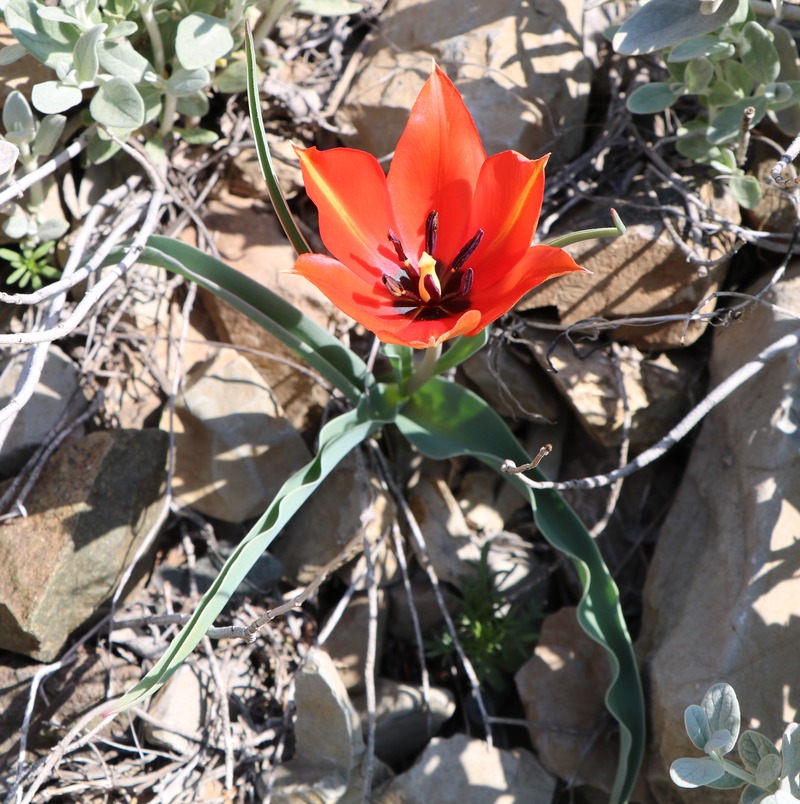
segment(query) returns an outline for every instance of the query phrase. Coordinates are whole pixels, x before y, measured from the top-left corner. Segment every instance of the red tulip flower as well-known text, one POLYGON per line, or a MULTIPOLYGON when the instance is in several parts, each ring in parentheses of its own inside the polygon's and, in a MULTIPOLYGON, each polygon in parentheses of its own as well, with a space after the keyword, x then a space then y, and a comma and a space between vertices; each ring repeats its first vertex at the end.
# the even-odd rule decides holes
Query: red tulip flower
POLYGON ((428 348, 459 335, 475 335, 505 313, 529 291, 551 277, 582 270, 563 249, 532 244, 543 198, 545 157, 531 160, 512 150, 487 158, 471 115, 451 82, 437 66, 418 96, 394 155, 387 177, 373 155, 353 149, 297 149, 308 194, 318 208, 321 239, 332 255, 304 254, 298 257, 294 270, 314 283, 336 306, 386 343, 428 348))

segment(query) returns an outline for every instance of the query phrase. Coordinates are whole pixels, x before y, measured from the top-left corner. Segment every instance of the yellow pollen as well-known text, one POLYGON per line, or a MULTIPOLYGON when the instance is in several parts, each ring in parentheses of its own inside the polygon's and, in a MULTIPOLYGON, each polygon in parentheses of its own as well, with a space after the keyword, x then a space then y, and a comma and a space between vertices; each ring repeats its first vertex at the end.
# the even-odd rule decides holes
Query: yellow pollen
POLYGON ((426 252, 423 252, 419 260, 418 266, 420 277, 418 285, 420 298, 426 303, 430 301, 431 296, 425 287, 425 280, 426 276, 431 276, 435 286, 441 296, 441 287, 439 278, 436 272, 436 260, 426 252))

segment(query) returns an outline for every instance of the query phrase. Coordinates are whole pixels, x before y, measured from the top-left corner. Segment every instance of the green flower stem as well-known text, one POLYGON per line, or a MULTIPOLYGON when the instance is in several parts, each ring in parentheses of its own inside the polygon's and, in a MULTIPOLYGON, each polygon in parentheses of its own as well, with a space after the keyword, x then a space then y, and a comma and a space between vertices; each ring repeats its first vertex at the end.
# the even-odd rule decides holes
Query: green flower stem
POLYGON ((161 123, 159 127, 158 134, 164 137, 172 131, 177 111, 177 107, 178 97, 169 93, 165 93, 162 110, 161 123))
POLYGON ((142 20, 151 42, 153 53, 153 65, 157 74, 161 77, 165 77, 165 63, 164 48, 160 30, 156 21, 154 14, 154 2, 139 0, 138 4, 139 10, 142 20))
POLYGON ((442 349, 441 345, 430 347, 424 350, 422 359, 410 379, 405 390, 408 395, 410 396, 427 382, 431 377, 435 376, 436 372, 437 363, 441 355, 442 349))
POLYGON ((558 237, 546 244, 552 247, 561 248, 582 241, 601 238, 622 236, 626 231, 626 227, 615 210, 611 209, 611 216, 615 226, 607 228, 600 228, 583 230, 558 237))
POLYGON ((746 771, 740 766, 734 762, 731 761, 717 755, 709 755, 711 756, 719 761, 728 773, 746 782, 758 787, 755 776, 746 771))
MULTIPOLYGON (((36 182, 29 187, 29 200, 28 211, 36 216, 38 221, 41 209, 44 203, 45 199, 44 187, 42 182, 36 182)), ((30 146, 28 142, 22 141, 19 145, 19 162, 25 175, 34 171, 38 166, 37 158, 31 154, 30 146)))

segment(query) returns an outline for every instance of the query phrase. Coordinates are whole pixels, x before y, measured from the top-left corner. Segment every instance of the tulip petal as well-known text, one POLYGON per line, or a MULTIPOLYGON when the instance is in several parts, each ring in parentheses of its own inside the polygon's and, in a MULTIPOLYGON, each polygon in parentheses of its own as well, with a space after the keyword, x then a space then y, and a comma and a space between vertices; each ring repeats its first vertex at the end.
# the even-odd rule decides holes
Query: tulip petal
POLYGON ((414 320, 405 316, 391 322, 391 327, 385 326, 390 322, 384 322, 384 328, 373 330, 377 336, 382 342, 410 346, 414 348, 429 348, 440 344, 449 339, 462 335, 475 335, 481 328, 481 315, 477 310, 471 309, 458 316, 426 321, 414 320))
POLYGON ((507 312, 528 292, 549 279, 572 272, 587 272, 584 268, 579 267, 570 255, 562 249, 539 245, 531 247, 514 266, 505 270, 493 285, 474 286, 470 294, 470 304, 481 312, 481 328, 491 323, 507 312))
POLYGON ((435 257, 449 263, 472 232, 466 233, 472 197, 486 156, 475 124, 457 89, 439 68, 435 67, 411 109, 409 120, 396 148, 387 179, 400 239, 410 257, 417 258, 425 247, 424 229, 428 214, 435 209, 439 214, 439 233, 435 257))
POLYGON ((472 208, 471 229, 484 229, 484 238, 470 262, 475 271, 475 290, 479 291, 488 286, 494 286, 506 272, 508 266, 517 263, 531 244, 538 222, 544 190, 544 170, 548 157, 530 160, 513 151, 507 151, 489 158, 484 164, 480 174, 472 208))
POLYGON ((320 152, 317 148, 302 149, 296 148, 300 161, 307 193, 318 209, 320 235, 326 247, 337 260, 346 265, 364 281, 379 279, 385 273, 395 273, 398 267, 395 253, 388 239, 388 231, 395 228, 385 176, 380 164, 370 153, 341 147, 320 152))
POLYGON ((445 340, 459 335, 477 333, 481 318, 478 310, 470 310, 459 316, 452 316, 428 321, 415 319, 413 315, 398 311, 393 300, 380 281, 371 279, 365 280, 351 271, 349 267, 330 257, 319 254, 305 254, 298 257, 294 270, 314 284, 337 308, 375 334, 384 342, 422 348, 437 345, 445 340))

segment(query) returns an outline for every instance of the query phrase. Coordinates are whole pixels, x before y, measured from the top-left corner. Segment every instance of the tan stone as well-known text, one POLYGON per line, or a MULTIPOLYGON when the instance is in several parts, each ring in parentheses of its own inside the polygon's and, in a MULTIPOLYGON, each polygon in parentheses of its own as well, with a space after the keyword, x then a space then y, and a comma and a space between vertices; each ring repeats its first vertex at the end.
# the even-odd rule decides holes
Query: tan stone
MULTIPOLYGON (((669 763, 682 756, 698 756, 684 730, 684 708, 698 703, 711 684, 724 681, 734 687, 740 702, 744 728, 756 728, 771 740, 778 740, 786 724, 798 719, 797 679, 800 674, 800 578, 796 570, 800 559, 800 454, 798 348, 781 355, 706 416, 678 493, 661 531, 645 587, 640 653, 646 657, 650 703, 651 758, 646 772, 654 797, 662 803, 697 801, 696 791, 678 789, 668 778, 669 763)), ((715 387, 772 342, 797 329, 797 322, 766 306, 758 306, 741 321, 716 333, 710 365, 711 387, 715 387)), ((800 310, 800 266, 796 266, 765 299, 784 308, 800 310)), ((702 788, 703 804, 720 804, 730 800, 729 792, 702 788)))
POLYGON ((431 68, 431 59, 435 59, 454 81, 474 117, 488 154, 514 148, 530 158, 552 150, 559 159, 567 160, 578 154, 583 140, 583 124, 587 106, 591 68, 582 51, 582 1, 576 0, 537 0, 535 6, 511 0, 494 0, 490 3, 465 3, 461 0, 422 2, 418 0, 392 0, 381 17, 381 30, 373 37, 362 65, 336 118, 340 125, 349 128, 348 143, 382 157, 392 152, 407 119, 408 112, 431 68))
MULTIPOLYGON (((296 256, 267 202, 260 202, 223 193, 219 198, 210 201, 204 221, 214 238, 222 260, 279 295, 324 328, 348 321, 310 282, 292 272, 296 256)), ((247 350, 247 356, 269 385, 291 421, 302 431, 309 422, 309 409, 324 407, 330 395, 317 382, 294 366, 305 366, 296 354, 258 324, 211 293, 203 292, 202 298, 221 338, 239 348, 247 350)), ((188 229, 184 239, 194 244, 196 235, 188 229)))
MULTIPOLYGON (((10 520, 0 527, 0 647, 44 661, 53 661, 73 631, 87 623, 110 597, 159 513, 166 469, 167 438, 164 434, 153 430, 96 432, 62 447, 48 460, 27 503, 28 516, 10 520)), ((141 561, 138 566, 139 578, 146 565, 141 561)))
MULTIPOLYGON (((592 351, 580 357, 576 356, 570 344, 562 338, 550 352, 553 341, 552 335, 541 335, 527 341, 543 368, 553 365, 557 372, 549 376, 569 402, 581 424, 593 437, 606 446, 618 446, 623 440, 625 412, 622 393, 614 361, 605 349, 592 351)), ((617 346, 619 367, 631 417, 630 441, 634 448, 649 446, 663 437, 688 409, 686 387, 687 377, 695 376, 692 357, 681 352, 660 354, 657 358, 648 359, 633 346, 617 346)))
POLYGON ((184 391, 176 401, 174 417, 165 409, 161 421, 162 430, 174 427, 176 455, 173 483, 174 496, 183 505, 228 522, 241 522, 261 515, 288 477, 307 463, 311 456, 302 439, 276 402, 270 389, 248 360, 231 348, 225 348, 210 360, 199 364, 188 375, 184 391))
POLYGON ((575 608, 567 607, 545 618, 539 642, 530 660, 515 675, 516 686, 528 720, 533 722, 529 727, 531 741, 542 763, 553 774, 578 784, 586 783, 610 792, 614 780, 617 746, 603 736, 592 741, 607 729, 607 715, 603 697, 612 677, 604 649, 583 632, 577 621, 575 608))
MULTIPOLYGON (((681 315, 693 311, 705 299, 720 288, 727 271, 729 259, 708 267, 691 264, 663 223, 660 212, 652 207, 652 200, 642 195, 640 207, 634 195, 621 212, 627 228, 626 234, 621 237, 584 241, 566 248, 578 263, 592 274, 574 273, 543 284, 525 297, 515 308, 518 312, 551 306, 557 309, 562 324, 569 325, 595 317, 613 319, 632 316, 681 315)), ((614 330, 616 338, 625 338, 641 349, 667 349, 691 344, 706 330, 705 322, 693 322, 687 327, 680 321, 652 326, 625 326, 614 330)), ((608 210, 604 209, 584 216, 567 220, 552 235, 585 229, 612 226, 608 210)), ((708 243, 691 246, 701 260, 720 259, 733 246, 733 236, 724 234, 712 237, 708 243)), ((715 209, 724 219, 739 222, 739 208, 729 196, 714 200, 715 209)), ((714 311, 713 302, 703 306, 703 312, 714 311)))

